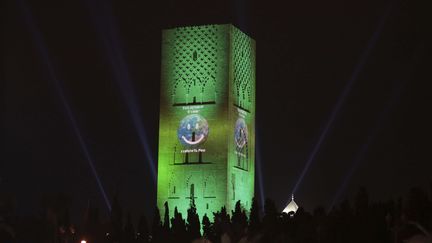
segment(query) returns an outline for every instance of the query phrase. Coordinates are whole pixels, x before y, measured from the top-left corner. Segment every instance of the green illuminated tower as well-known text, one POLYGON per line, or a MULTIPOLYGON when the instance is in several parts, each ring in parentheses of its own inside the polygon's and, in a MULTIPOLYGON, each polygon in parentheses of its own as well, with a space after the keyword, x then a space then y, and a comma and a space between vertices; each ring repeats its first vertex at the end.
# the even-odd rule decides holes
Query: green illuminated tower
POLYGON ((224 205, 230 213, 234 208, 235 203, 240 200, 245 209, 249 210, 254 193, 255 113, 255 41, 231 25, 207 25, 203 26, 181 27, 162 31, 162 58, 158 171, 157 206, 162 209, 164 203, 168 201, 172 215, 175 206, 185 216, 193 197, 199 217, 220 210, 224 205))

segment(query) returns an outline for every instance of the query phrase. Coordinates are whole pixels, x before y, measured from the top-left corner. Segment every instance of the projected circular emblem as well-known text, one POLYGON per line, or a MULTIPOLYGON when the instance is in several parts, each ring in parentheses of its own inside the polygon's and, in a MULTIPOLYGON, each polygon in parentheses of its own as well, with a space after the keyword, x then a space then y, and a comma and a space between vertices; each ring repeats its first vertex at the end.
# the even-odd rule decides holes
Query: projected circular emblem
POLYGON ((185 117, 181 120, 178 130, 178 138, 183 145, 190 146, 197 145, 203 143, 207 139, 209 131, 209 127, 207 122, 205 118, 200 115, 196 114, 192 114, 185 117))
POLYGON ((239 118, 236 122, 235 126, 234 137, 234 138, 237 148, 242 149, 247 143, 248 134, 247 130, 247 126, 245 121, 243 118, 239 118))

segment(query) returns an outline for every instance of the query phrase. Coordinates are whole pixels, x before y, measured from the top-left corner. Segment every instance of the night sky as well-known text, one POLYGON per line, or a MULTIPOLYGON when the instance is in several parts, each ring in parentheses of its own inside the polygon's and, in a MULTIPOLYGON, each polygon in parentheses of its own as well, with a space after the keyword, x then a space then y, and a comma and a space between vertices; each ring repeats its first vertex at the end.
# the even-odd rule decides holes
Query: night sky
POLYGON ((90 199, 106 216, 107 210, 77 133, 78 129, 109 199, 117 192, 124 209, 135 214, 143 212, 151 217, 155 204, 156 190, 149 166, 148 153, 157 163, 159 104, 161 29, 187 25, 232 23, 256 39, 257 59, 256 63, 257 95, 256 119, 257 157, 262 171, 257 171, 256 196, 261 200, 261 196, 272 198, 282 210, 316 146, 316 153, 296 192, 296 202, 310 211, 319 204, 328 208, 333 202, 352 197, 361 185, 366 187, 372 200, 385 200, 405 195, 411 186, 428 187, 432 179, 432 168, 430 135, 431 95, 428 85, 432 80, 430 72, 430 11, 419 1, 346 1, 340 0, 318 1, 212 1, 104 1, 100 0, 60 1, 42 1, 10 0, 5 3, 2 12, 2 50, 1 101, 2 139, 0 169, 0 190, 16 197, 18 213, 36 213, 44 196, 61 192, 72 197, 73 212, 80 213, 90 199), (145 131, 145 135, 137 130, 130 109, 145 131), (140 139, 140 134, 145 137, 150 151, 146 151, 140 139), (126 94, 120 91, 129 85, 126 94), (71 108, 69 114, 63 101, 71 108))

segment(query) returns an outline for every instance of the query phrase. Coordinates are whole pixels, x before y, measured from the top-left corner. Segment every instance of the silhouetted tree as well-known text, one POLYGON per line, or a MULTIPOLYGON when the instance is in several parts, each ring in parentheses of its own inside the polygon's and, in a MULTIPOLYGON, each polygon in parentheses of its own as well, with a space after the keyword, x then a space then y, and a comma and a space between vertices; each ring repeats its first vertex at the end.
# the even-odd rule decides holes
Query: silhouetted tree
POLYGON ((70 217, 69 208, 65 208, 61 210, 63 211, 61 217, 59 219, 59 226, 63 226, 63 227, 67 228, 69 227, 71 222, 70 221, 70 217))
POLYGON ((199 217, 196 211, 196 208, 195 203, 193 198, 192 197, 190 207, 187 212, 187 232, 189 240, 190 241, 198 238, 201 236, 200 231, 200 224, 199 217))
POLYGON ((2 222, 0 222, 0 242, 4 242, 11 243, 15 242, 14 232, 12 228, 12 227, 7 225, 2 222))
POLYGON ((144 214, 142 214, 139 219, 137 230, 137 243, 147 243, 149 240, 149 232, 146 218, 144 214))
POLYGON ((274 228, 279 214, 273 201, 269 199, 266 199, 264 207, 263 226, 263 227, 268 228, 274 228))
POLYGON ((418 187, 415 187, 410 189, 407 200, 406 207, 406 215, 408 220, 419 223, 424 227, 430 228, 431 225, 428 224, 430 223, 429 219, 432 215, 432 204, 429 200, 426 192, 422 188, 418 187))
POLYGON ((231 223, 232 229, 232 238, 233 242, 235 242, 239 241, 241 237, 245 234, 245 232, 247 225, 247 217, 245 211, 242 209, 240 201, 237 201, 235 205, 235 209, 232 213, 231 223))
POLYGON ((315 233, 315 238, 314 242, 322 242, 326 235, 328 228, 326 227, 327 221, 326 222, 327 216, 326 211, 324 207, 320 206, 319 206, 315 208, 313 212, 313 226, 316 232, 315 233))
POLYGON ((62 193, 56 193, 51 195, 45 195, 42 200, 42 204, 44 208, 44 227, 45 235, 48 241, 57 241, 59 237, 58 232, 62 225, 64 221, 65 210, 69 210, 71 199, 66 195, 62 193))
MULTIPOLYGON (((257 242, 320 243, 401 243, 417 234, 428 235, 432 224, 432 203, 425 189, 417 188, 411 188, 403 204, 401 200, 384 202, 369 202, 366 190, 361 188, 351 203, 347 200, 337 205, 328 214, 322 207, 314 210, 313 214, 308 213, 301 206, 292 217, 286 214, 280 214, 272 200, 266 200, 262 222, 260 222, 258 202, 253 198, 250 214, 248 232, 248 238, 243 238, 248 221, 245 211, 241 206, 240 201, 236 202, 231 218, 227 211, 223 206, 220 211, 213 213, 214 223, 205 214, 202 219, 202 227, 204 237, 214 243, 222 242, 257 242)), ((0 242, 32 242, 36 243, 77 242, 83 237, 89 242, 146 243, 178 243, 189 242, 200 236, 200 224, 193 199, 190 207, 187 211, 187 220, 183 218, 181 213, 175 207, 173 218, 167 220, 169 209, 165 203, 165 219, 162 225, 159 209, 155 210, 150 237, 145 217, 141 215, 135 235, 131 215, 128 214, 123 228, 118 229, 122 224, 122 211, 117 197, 114 198, 109 218, 103 225, 99 222, 97 209, 89 203, 84 215, 83 223, 76 233, 67 235, 67 225, 73 227, 68 215, 68 211, 53 199, 47 200, 39 215, 14 219, 6 210, 0 194, 0 242), (109 235, 105 237, 107 231, 109 235)))
MULTIPOLYGON (((14 203, 11 196, 10 195, 6 195, 3 191, 0 190, 0 242, 9 242, 13 243, 16 242, 15 239, 15 234, 16 234, 15 230, 13 226, 13 221, 14 216, 13 212, 15 207, 14 208, 14 203)), ((1 185, 1 177, 0 179, 0 187, 1 185)))
POLYGON ((269 199, 266 199, 264 207, 264 214, 262 222, 263 231, 264 235, 263 238, 263 242, 272 242, 276 241, 277 233, 280 229, 280 222, 278 222, 279 214, 273 201, 269 199))
POLYGON ((164 205, 165 212, 164 216, 163 229, 165 232, 163 233, 168 233, 170 230, 170 224, 169 209, 168 202, 165 202, 164 205))
POLYGON ((361 187, 357 193, 355 197, 355 213, 357 216, 366 215, 368 209, 369 203, 369 197, 366 189, 367 188, 361 187))
MULTIPOLYGON (((43 219, 39 217, 32 216, 30 217, 26 217, 21 220, 23 221, 19 224, 15 233, 16 235, 16 242, 38 242, 42 243, 43 242, 47 242, 47 234, 44 220, 43 219)), ((4 242, 8 242, 6 241, 1 241, 4 242)))
POLYGON ((151 242, 156 243, 163 242, 162 239, 162 225, 160 216, 160 212, 158 208, 156 207, 154 215, 152 224, 151 237, 151 242))
MULTIPOLYGON (((340 204, 337 217, 338 223, 336 227, 340 229, 338 236, 341 241, 349 241, 353 234, 360 234, 364 235, 364 225, 358 226, 352 223, 357 221, 354 217, 354 212, 348 200, 346 199, 340 204)), ((362 214, 361 217, 364 218, 367 211, 368 199, 366 191, 363 187, 357 195, 356 202, 357 202, 356 215, 358 218, 360 213, 362 214)))
POLYGON ((122 221, 123 218, 122 209, 118 200, 118 195, 116 194, 113 199, 112 204, 110 216, 110 231, 109 229, 110 235, 110 239, 113 241, 121 241, 122 237, 123 229, 122 231, 123 226, 122 221))
POLYGON ((248 233, 251 235, 253 235, 257 233, 260 229, 261 227, 260 214, 259 210, 260 211, 258 202, 256 198, 253 198, 250 212, 248 233))
POLYGON ((203 235, 206 239, 208 239, 213 242, 214 242, 214 232, 213 227, 207 215, 208 214, 204 214, 202 221, 203 235))
POLYGON ((230 217, 227 213, 225 205, 224 207, 222 207, 220 212, 213 213, 214 217, 213 230, 214 228, 214 237, 215 237, 213 242, 219 242, 223 234, 226 233, 231 236, 230 217))
POLYGON ((126 243, 133 243, 135 239, 135 231, 133 226, 131 217, 130 213, 127 214, 126 225, 125 223, 123 242, 126 243))
MULTIPOLYGON (((95 207, 89 200, 84 216, 84 221, 81 232, 82 232, 83 237, 84 235, 88 241, 95 241, 99 240, 103 237, 101 236, 100 235, 102 230, 100 227, 99 216, 99 212, 97 207, 95 207)), ((68 228, 64 228, 65 230, 68 228)))
POLYGON ((312 221, 312 215, 309 213, 305 211, 303 207, 299 207, 293 218, 293 225, 295 226, 292 232, 292 234, 287 236, 288 239, 288 237, 294 239, 295 242, 312 242, 312 241, 315 237, 316 230, 311 226, 313 226, 312 221))
POLYGON ((174 242, 187 242, 186 224, 184 219, 182 218, 182 214, 178 212, 178 210, 176 206, 174 212, 174 216, 171 220, 172 229, 171 227, 172 238, 176 241, 174 242))

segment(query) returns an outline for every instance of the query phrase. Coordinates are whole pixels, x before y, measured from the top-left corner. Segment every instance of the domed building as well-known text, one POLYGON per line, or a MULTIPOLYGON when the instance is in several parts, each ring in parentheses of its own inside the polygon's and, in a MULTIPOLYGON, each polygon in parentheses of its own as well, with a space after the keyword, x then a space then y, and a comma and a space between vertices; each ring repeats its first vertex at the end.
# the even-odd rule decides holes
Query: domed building
POLYGON ((294 200, 294 195, 292 195, 291 201, 289 203, 285 208, 283 211, 283 213, 285 213, 289 215, 294 215, 297 211, 299 207, 298 206, 294 200))

